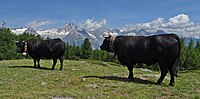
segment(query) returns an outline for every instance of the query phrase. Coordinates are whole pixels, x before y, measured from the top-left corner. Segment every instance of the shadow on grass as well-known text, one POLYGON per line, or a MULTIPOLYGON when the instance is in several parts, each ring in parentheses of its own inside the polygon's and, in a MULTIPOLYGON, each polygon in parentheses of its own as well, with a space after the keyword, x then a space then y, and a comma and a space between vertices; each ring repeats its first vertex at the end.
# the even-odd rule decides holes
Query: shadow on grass
POLYGON ((155 84, 155 82, 150 81, 141 79, 139 78, 133 78, 133 80, 131 80, 127 78, 123 77, 111 76, 86 76, 83 78, 96 78, 110 80, 119 81, 126 82, 130 82, 142 84, 155 84))
POLYGON ((53 70, 51 68, 41 67, 38 68, 37 66, 36 68, 32 66, 11 66, 8 68, 31 68, 44 70, 53 70))

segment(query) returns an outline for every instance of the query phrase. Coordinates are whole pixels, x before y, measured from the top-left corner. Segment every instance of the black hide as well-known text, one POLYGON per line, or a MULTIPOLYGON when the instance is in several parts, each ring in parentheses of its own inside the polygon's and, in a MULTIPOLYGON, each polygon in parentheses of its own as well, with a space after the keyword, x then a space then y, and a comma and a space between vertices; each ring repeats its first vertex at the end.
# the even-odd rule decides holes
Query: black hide
POLYGON ((60 59, 60 64, 61 62, 60 69, 61 70, 63 69, 62 64, 63 66, 63 57, 65 50, 65 43, 60 39, 41 40, 37 40, 33 39, 30 40, 24 41, 20 41, 16 43, 17 48, 17 52, 22 53, 27 52, 29 56, 33 58, 34 62, 34 67, 36 67, 36 62, 37 60, 38 64, 37 66, 40 67, 40 64, 39 63, 41 58, 43 57, 49 59, 53 58, 53 64, 52 68, 53 70, 57 62, 57 59, 60 59), (27 46, 27 51, 25 51, 25 46, 27 46))
POLYGON ((160 68, 161 72, 161 75, 159 79, 156 84, 161 84, 167 73, 170 72, 170 77, 171 77, 170 81, 170 85, 174 86, 174 75, 176 75, 176 65, 175 65, 180 56, 181 46, 179 37, 175 34, 160 34, 162 35, 144 36, 117 36, 114 41, 111 41, 111 36, 105 38, 102 45, 100 46, 101 50, 106 50, 106 51, 115 53, 118 57, 119 62, 123 65, 127 66, 129 71, 129 76, 127 77, 131 79, 133 78, 133 74, 132 69, 133 71, 133 66, 137 63, 143 63, 149 65, 151 65, 155 63, 159 63, 160 68), (114 42, 111 47, 111 46, 110 42, 114 42), (112 48, 113 48, 112 52, 111 49, 112 48))

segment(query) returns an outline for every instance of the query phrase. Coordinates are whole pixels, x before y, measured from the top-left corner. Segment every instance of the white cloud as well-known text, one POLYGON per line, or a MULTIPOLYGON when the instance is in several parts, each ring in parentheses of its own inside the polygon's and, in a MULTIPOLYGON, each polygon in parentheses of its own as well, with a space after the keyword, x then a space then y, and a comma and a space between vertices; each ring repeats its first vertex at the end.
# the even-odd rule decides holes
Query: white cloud
POLYGON ((87 30, 92 30, 100 28, 105 27, 107 23, 108 22, 104 19, 100 21, 95 21, 92 19, 87 19, 86 21, 79 24, 80 28, 83 28, 87 30))
POLYGON ((36 21, 30 22, 25 25, 28 27, 30 27, 35 29, 48 24, 51 22, 49 21, 46 20, 42 21, 36 21))
POLYGON ((184 14, 179 14, 181 15, 178 15, 174 17, 169 19, 169 21, 166 25, 170 27, 177 28, 184 28, 188 26, 190 26, 194 23, 190 22, 189 16, 184 14))
POLYGON ((153 22, 142 23, 131 25, 127 25, 127 26, 123 28, 127 30, 132 30, 136 29, 137 30, 142 29, 146 29, 144 30, 150 31, 163 30, 169 33, 175 33, 181 36, 185 36, 200 37, 200 23, 197 23, 191 22, 189 16, 185 14, 180 14, 171 18, 168 19, 170 20, 165 21, 164 18, 159 18, 152 21, 153 22))
POLYGON ((187 17, 189 16, 184 14, 180 14, 174 17, 169 19, 170 23, 175 24, 185 23, 189 23, 190 21, 189 17, 187 17))

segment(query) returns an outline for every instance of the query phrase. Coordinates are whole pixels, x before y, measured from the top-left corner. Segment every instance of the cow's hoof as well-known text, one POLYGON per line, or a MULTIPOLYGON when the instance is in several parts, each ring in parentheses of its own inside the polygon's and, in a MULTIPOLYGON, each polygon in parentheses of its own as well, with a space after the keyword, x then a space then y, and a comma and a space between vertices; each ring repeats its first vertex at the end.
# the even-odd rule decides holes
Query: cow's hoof
POLYGON ((128 79, 133 79, 133 77, 134 76, 130 75, 129 74, 128 79))
POLYGON ((174 86, 174 83, 169 83, 170 86, 174 86))
POLYGON ((129 77, 129 81, 131 82, 134 81, 134 78, 130 79, 129 77))
POLYGON ((134 81, 134 78, 132 77, 128 77, 129 82, 130 81, 134 81))
POLYGON ((161 83, 160 82, 156 82, 155 85, 161 85, 161 83))
POLYGON ((63 70, 63 68, 58 69, 61 70, 63 70))

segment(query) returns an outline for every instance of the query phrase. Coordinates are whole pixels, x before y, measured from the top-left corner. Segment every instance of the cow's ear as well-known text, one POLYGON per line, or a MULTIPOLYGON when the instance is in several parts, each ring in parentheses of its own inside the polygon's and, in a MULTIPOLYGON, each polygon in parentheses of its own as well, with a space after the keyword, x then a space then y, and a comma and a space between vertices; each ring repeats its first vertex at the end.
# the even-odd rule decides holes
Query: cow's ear
POLYGON ((18 41, 14 41, 16 45, 20 42, 18 41))
POLYGON ((106 35, 101 36, 104 38, 108 38, 110 36, 106 35))

